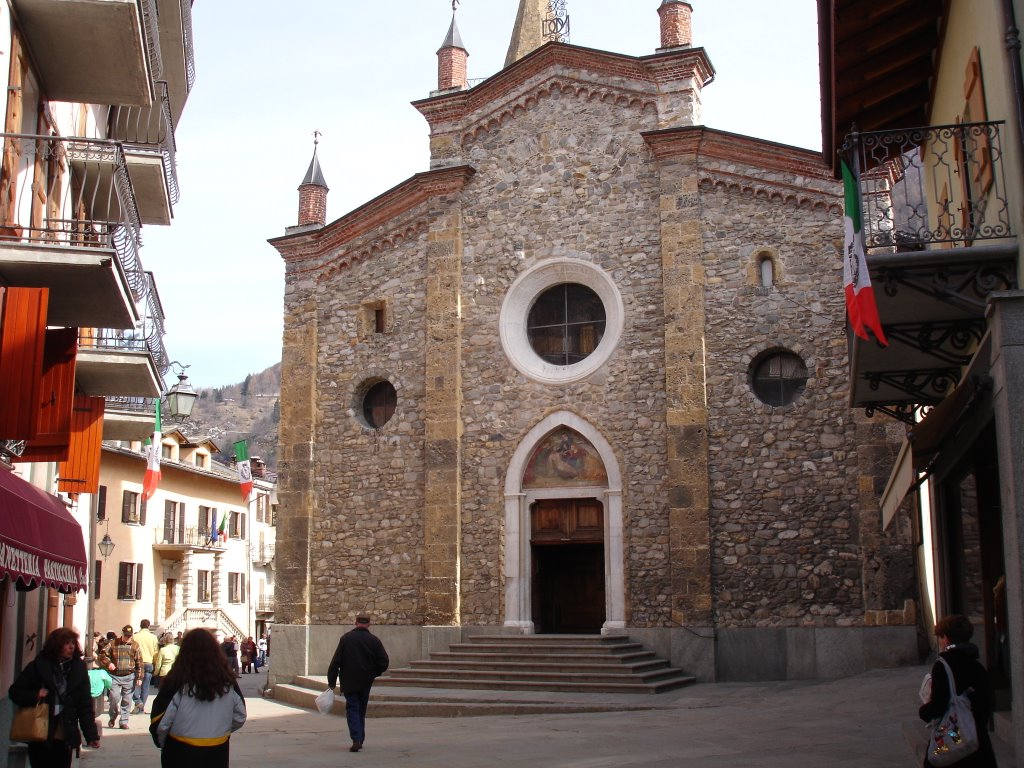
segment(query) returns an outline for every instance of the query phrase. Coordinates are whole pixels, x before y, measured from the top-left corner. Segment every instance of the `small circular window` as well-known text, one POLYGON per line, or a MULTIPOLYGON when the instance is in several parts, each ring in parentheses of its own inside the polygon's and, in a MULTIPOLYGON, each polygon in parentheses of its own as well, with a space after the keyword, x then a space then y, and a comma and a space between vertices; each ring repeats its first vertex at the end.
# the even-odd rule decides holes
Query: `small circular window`
POLYGON ((531 347, 544 361, 557 365, 571 365, 587 358, 596 348, 603 336, 605 327, 605 309, 600 297, 588 287, 577 284, 561 284, 542 292, 530 310, 527 321, 527 334, 531 347))
POLYGON ((367 425, 373 428, 383 427, 393 416, 397 405, 397 392, 391 383, 387 381, 381 381, 369 387, 363 398, 362 409, 363 417, 367 425))
POLYGON ((790 352, 782 351, 772 351, 757 358, 752 365, 751 383, 755 395, 764 403, 774 407, 789 405, 797 399, 805 387, 808 376, 806 365, 800 357, 790 352))

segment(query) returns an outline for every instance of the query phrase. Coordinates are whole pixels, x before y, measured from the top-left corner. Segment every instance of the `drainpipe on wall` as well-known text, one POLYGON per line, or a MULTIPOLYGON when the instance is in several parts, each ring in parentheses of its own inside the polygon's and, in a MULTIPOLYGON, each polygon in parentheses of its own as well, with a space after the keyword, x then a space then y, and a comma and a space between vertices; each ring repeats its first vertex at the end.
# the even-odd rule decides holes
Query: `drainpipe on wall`
POLYGON ((1024 180, 1024 73, 1021 62, 1021 42, 1018 29, 1016 24, 1013 0, 1002 0, 1005 28, 1005 45, 1007 52, 1013 91, 1015 126, 1018 145, 1018 162, 1022 180, 1024 180))

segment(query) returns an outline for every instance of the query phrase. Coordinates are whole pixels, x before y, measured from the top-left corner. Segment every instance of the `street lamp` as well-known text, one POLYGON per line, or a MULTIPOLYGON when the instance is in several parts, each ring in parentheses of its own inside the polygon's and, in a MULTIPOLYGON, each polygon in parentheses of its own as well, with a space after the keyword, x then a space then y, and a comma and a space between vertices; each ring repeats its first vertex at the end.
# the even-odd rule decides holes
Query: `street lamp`
POLYGON ((108 532, 97 545, 105 561, 111 553, 115 546, 115 545, 108 532))
POLYGON ((176 366, 180 369, 175 371, 178 377, 178 383, 172 386, 166 395, 167 415, 173 418, 186 419, 190 417, 194 405, 199 395, 188 382, 188 378, 184 371, 188 366, 175 361, 169 365, 176 366))

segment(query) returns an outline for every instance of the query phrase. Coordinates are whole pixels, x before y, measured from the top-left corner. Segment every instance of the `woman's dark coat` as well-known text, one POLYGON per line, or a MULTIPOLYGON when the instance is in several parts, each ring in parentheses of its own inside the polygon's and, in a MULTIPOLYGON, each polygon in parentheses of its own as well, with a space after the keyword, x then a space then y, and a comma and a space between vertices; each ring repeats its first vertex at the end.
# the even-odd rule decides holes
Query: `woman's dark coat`
MULTIPOLYGON (((992 716, 992 688, 988 673, 978 660, 978 648, 970 643, 953 645, 941 654, 952 670, 958 694, 973 688, 968 695, 974 717, 979 740, 979 750, 956 763, 957 768, 995 768, 997 764, 988 730, 988 726, 992 716)), ((919 714, 922 720, 929 722, 942 717, 948 708, 950 697, 948 677, 942 662, 936 661, 931 671, 932 683, 931 700, 920 707, 919 714)), ((926 758, 925 766, 929 765, 926 758)))
POLYGON ((62 729, 63 741, 71 749, 76 749, 82 744, 81 733, 85 734, 85 741, 99 741, 99 734, 96 724, 88 674, 80 655, 77 651, 67 663, 67 683, 66 694, 62 700, 63 708, 59 717, 54 716, 54 706, 57 700, 57 685, 58 663, 39 656, 27 665, 9 689, 9 696, 16 705, 25 707, 37 704, 39 690, 45 688, 48 692, 45 700, 49 707, 49 740, 52 741, 58 728, 62 729))

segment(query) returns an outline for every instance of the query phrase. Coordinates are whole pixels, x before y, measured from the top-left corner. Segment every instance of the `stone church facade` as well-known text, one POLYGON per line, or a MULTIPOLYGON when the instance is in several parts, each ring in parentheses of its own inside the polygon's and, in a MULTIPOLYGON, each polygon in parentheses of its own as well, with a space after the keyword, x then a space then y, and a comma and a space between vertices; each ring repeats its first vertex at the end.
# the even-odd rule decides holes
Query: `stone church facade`
MULTIPOLYGON (((880 421, 849 410, 841 267, 842 192, 819 153, 703 127, 699 91, 715 74, 707 52, 690 44, 690 4, 663 0, 661 48, 640 58, 531 38, 533 25, 517 25, 506 68, 472 89, 465 82, 465 50, 454 21, 439 55, 439 90, 414 105, 430 124, 431 159, 427 170, 331 223, 325 221, 326 188, 316 156, 300 189, 299 224, 272 241, 286 264, 274 677, 319 671, 356 612, 369 611, 397 664, 474 633, 626 633, 705 680, 830 677, 917 659, 910 531, 882 529, 877 502, 899 439, 880 421)), ((522 0, 520 20, 547 4, 522 0)))

